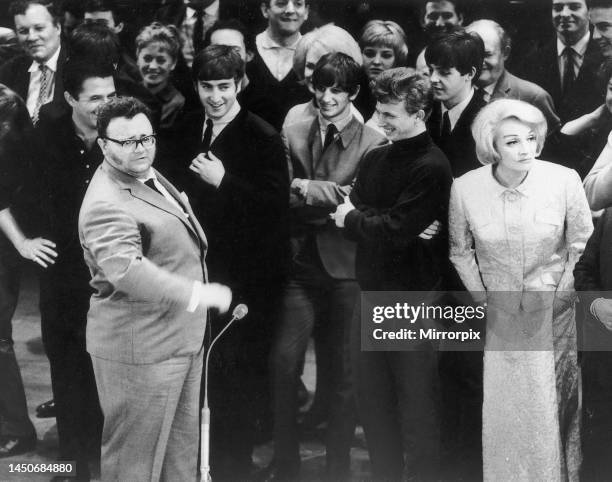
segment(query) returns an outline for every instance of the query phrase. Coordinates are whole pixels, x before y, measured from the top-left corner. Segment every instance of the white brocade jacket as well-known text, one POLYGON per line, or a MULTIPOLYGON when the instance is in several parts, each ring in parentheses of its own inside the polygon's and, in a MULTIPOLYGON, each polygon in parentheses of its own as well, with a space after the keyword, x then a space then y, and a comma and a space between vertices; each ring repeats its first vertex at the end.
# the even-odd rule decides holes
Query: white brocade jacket
MULTIPOLYGON (((593 229, 590 210, 579 176, 575 171, 552 163, 536 160, 524 181, 514 189, 505 188, 493 176, 493 165, 487 165, 469 172, 457 179, 452 186, 449 212, 450 258, 468 291, 490 291, 505 292, 554 291, 563 298, 573 291, 573 270, 593 229)), ((508 311, 514 311, 520 306, 529 311, 529 300, 520 296, 505 296, 508 311)))

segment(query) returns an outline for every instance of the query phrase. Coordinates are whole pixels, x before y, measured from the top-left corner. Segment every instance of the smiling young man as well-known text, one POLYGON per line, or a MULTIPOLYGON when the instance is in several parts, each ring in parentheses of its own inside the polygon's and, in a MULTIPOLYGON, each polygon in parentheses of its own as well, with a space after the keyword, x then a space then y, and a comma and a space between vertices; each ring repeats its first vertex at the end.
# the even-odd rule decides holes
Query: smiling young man
POLYGON ((459 176, 470 170, 480 166, 475 155, 475 146, 470 130, 471 124, 477 113, 485 104, 483 97, 475 92, 474 85, 481 73, 484 57, 484 45, 480 37, 471 35, 462 30, 439 37, 428 46, 425 52, 425 59, 430 71, 430 79, 435 101, 432 114, 427 123, 429 133, 449 159, 454 177, 459 176))
POLYGON ((350 191, 361 160, 373 148, 386 143, 384 136, 359 122, 351 111, 351 102, 359 94, 360 66, 348 54, 330 53, 320 58, 314 68, 312 83, 319 110, 318 116, 285 126, 283 136, 289 155, 291 178, 290 216, 292 256, 291 277, 284 291, 280 317, 272 353, 273 401, 275 454, 274 463, 267 475, 274 480, 284 480, 298 475, 300 465, 298 428, 296 424, 297 408, 297 380, 308 341, 315 325, 320 326, 327 345, 333 347, 330 355, 330 383, 332 390, 327 441, 327 472, 330 480, 344 480, 349 474, 349 456, 353 415, 350 404, 352 389, 346 377, 344 333, 350 322, 358 291, 354 269, 355 244, 343 238, 341 231, 327 221, 328 216, 350 191))
POLYGON ((605 58, 608 59, 612 58, 612 0, 590 0, 588 3, 588 10, 590 23, 593 27, 592 38, 599 46, 605 58))
MULTIPOLYGON (((248 478, 252 465, 251 457, 258 411, 268 408, 267 356, 273 324, 271 320, 280 292, 288 255, 287 217, 289 194, 289 176, 281 137, 269 124, 240 105, 237 98, 244 72, 244 61, 236 48, 226 45, 210 45, 196 55, 193 66, 193 78, 202 108, 186 116, 176 150, 180 170, 177 174, 178 183, 186 188, 193 200, 196 214, 205 226, 210 250, 215 253, 208 263, 210 279, 231 286, 236 298, 250 307, 247 322, 218 342, 212 355, 210 375, 211 437, 211 470, 215 479, 242 480, 248 478)), ((225 320, 212 318, 213 336, 221 329, 225 320)))
POLYGON ((62 75, 63 64, 66 60, 66 50, 61 44, 61 24, 57 13, 49 2, 42 0, 18 0, 11 4, 9 10, 14 19, 18 41, 25 51, 24 55, 15 57, 0 68, 0 82, 6 85, 17 93, 26 101, 27 107, 33 122, 37 123, 41 106, 53 100, 61 100, 63 96, 62 75))
POLYGON ((599 45, 591 36, 589 25, 589 17, 586 0, 551 0, 551 13, 552 23, 555 30, 555 37, 543 45, 540 45, 525 57, 521 76, 541 86, 550 94, 562 123, 575 119, 593 110, 603 102, 602 89, 597 77, 597 71, 603 60, 602 52, 599 45))
MULTIPOLYGON (((444 289, 443 276, 447 271, 447 241, 444 235, 428 241, 421 240, 420 233, 435 220, 446 219, 452 175, 448 161, 427 132, 425 121, 432 107, 432 96, 428 80, 406 68, 396 68, 385 71, 378 77, 374 91, 377 101, 378 121, 392 144, 371 151, 363 157, 353 191, 332 215, 337 227, 343 228, 346 237, 357 242, 356 275, 361 290, 386 291, 424 291, 444 289)), ((421 345, 417 351, 360 351, 361 317, 355 316, 351 330, 351 358, 359 408, 372 463, 372 479, 377 480, 436 480, 440 450, 439 387, 436 354, 431 346, 421 345)))

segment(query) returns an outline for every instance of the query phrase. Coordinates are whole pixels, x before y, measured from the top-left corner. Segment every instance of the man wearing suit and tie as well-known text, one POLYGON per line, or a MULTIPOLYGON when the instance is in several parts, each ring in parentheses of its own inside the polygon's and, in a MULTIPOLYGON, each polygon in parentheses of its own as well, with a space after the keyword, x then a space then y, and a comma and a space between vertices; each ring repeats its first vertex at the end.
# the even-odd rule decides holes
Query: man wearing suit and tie
POLYGON ((572 120, 593 110, 603 103, 603 90, 597 77, 597 71, 604 58, 599 45, 592 38, 589 28, 589 21, 586 0, 552 0, 552 22, 556 32, 555 38, 527 55, 523 64, 523 77, 541 86, 550 94, 562 123, 572 120))
POLYGON ((152 167, 156 142, 148 111, 138 99, 121 97, 109 100, 98 111, 98 143, 105 158, 92 179, 83 202, 79 218, 79 235, 95 292, 91 297, 87 328, 87 349, 91 355, 104 419, 101 472, 102 480, 193 480, 196 476, 199 430, 199 394, 207 308, 218 308, 222 313, 230 307, 231 293, 226 286, 206 283, 206 238, 185 197, 152 167))
POLYGON ((466 27, 466 32, 478 34, 483 41, 485 49, 485 56, 482 71, 476 83, 481 90, 484 99, 487 103, 500 98, 508 98, 526 101, 541 110, 547 121, 549 134, 557 132, 560 126, 560 121, 554 110, 552 98, 544 89, 533 83, 517 77, 506 70, 505 63, 510 55, 511 47, 511 38, 503 28, 495 21, 486 19, 474 21, 466 27))
POLYGON ((318 117, 286 126, 283 133, 289 156, 291 180, 290 216, 292 253, 293 258, 289 282, 285 290, 272 354, 275 463, 269 475, 283 480, 297 475, 300 465, 298 431, 296 424, 297 408, 296 392, 301 360, 314 327, 321 330, 331 348, 330 359, 332 392, 327 441, 327 470, 331 480, 343 480, 349 473, 349 450, 352 435, 349 410, 341 404, 351 400, 352 390, 348 392, 344 369, 344 334, 349 325, 358 293, 355 275, 355 244, 347 240, 328 217, 349 193, 361 160, 370 150, 387 142, 384 136, 359 122, 351 112, 351 103, 359 92, 360 67, 352 58, 342 53, 324 55, 317 63, 311 78, 319 110, 318 117))
POLYGON ((62 69, 66 59, 66 50, 61 44, 61 26, 59 18, 53 6, 43 0, 17 0, 11 4, 9 10, 14 19, 18 39, 26 53, 11 60, 0 68, 0 82, 8 86, 24 99, 33 122, 37 123, 41 106, 53 100, 63 100, 62 69))
POLYGON ((475 146, 471 131, 471 124, 479 110, 485 105, 483 98, 474 88, 482 69, 484 57, 484 45, 480 37, 471 35, 462 30, 457 30, 432 40, 425 52, 425 60, 429 68, 432 87, 435 101, 432 114, 427 123, 428 130, 432 138, 449 159, 454 177, 458 177, 468 171, 480 167, 475 152, 475 146))
MULTIPOLYGON (((206 229, 211 257, 208 263, 210 280, 231 286, 236 300, 249 305, 249 320, 220 340, 211 356, 210 376, 211 436, 211 470, 215 479, 243 480, 251 470, 256 424, 269 413, 268 363, 267 358, 273 326, 272 316, 275 312, 285 278, 289 252, 288 228, 289 178, 283 144, 280 136, 269 124, 240 105, 237 97, 244 74, 244 62, 238 50, 228 45, 210 45, 196 55, 193 67, 193 78, 202 108, 185 116, 177 149, 177 178, 185 187, 193 201, 196 214, 206 229)), ((216 318, 211 318, 213 336, 221 327, 216 318)))

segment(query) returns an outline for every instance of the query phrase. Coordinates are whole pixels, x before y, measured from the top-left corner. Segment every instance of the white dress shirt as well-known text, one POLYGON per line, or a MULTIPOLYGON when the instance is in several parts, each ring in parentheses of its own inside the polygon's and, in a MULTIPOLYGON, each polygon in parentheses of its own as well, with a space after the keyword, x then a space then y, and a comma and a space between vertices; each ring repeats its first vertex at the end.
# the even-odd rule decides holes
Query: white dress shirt
MULTIPOLYGON (((36 108, 41 86, 41 79, 42 73, 40 69, 40 63, 34 60, 28 70, 30 74, 30 79, 26 103, 30 116, 33 116, 36 108)), ((55 76, 57 72, 57 65, 61 47, 59 47, 56 51, 44 64, 51 72, 52 77, 51 78, 47 97, 43 104, 50 102, 53 99, 55 86, 55 76)))
POLYGON ((557 51, 560 79, 564 79, 565 63, 565 58, 563 54, 566 47, 570 47, 574 52, 573 58, 574 70, 574 78, 578 77, 579 72, 584 60, 584 56, 590 39, 590 33, 587 29, 587 33, 577 42, 573 45, 569 46, 565 45, 559 37, 557 37, 557 51))
MULTIPOLYGON (((225 127, 237 116, 241 109, 241 105, 236 100, 233 105, 230 109, 224 116, 219 119, 211 119, 213 123, 212 131, 212 135, 211 139, 210 144, 211 145, 225 127)), ((206 116, 205 120, 202 133, 202 138, 204 137, 204 133, 206 128, 206 116)))
POLYGON ((256 36, 256 44, 257 50, 271 73, 278 81, 282 81, 289 73, 293 66, 293 58, 297 44, 301 36, 298 35, 296 42, 289 46, 283 46, 274 41, 270 36, 268 30, 266 30, 256 36))
POLYGON ((447 110, 450 122, 451 131, 453 130, 461 115, 472 99, 474 95, 474 89, 472 88, 469 95, 462 101, 450 109, 447 109, 442 103, 441 108, 442 117, 447 110))

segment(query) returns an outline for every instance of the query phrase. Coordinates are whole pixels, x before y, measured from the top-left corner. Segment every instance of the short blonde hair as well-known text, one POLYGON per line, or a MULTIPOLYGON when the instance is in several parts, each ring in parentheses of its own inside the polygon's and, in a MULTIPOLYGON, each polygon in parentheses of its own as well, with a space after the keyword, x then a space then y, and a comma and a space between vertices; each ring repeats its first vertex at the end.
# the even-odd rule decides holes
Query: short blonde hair
POLYGON ((165 49, 175 62, 178 58, 180 46, 180 36, 177 29, 174 25, 164 25, 158 22, 154 22, 142 28, 135 40, 137 56, 141 50, 152 44, 157 43, 164 45, 165 49))
POLYGON ((378 46, 382 46, 390 48, 394 51, 395 57, 395 63, 394 67, 398 67, 405 66, 408 55, 408 49, 405 32, 395 21, 371 20, 363 28, 361 34, 359 43, 362 50, 366 47, 378 46))
POLYGON ((313 30, 303 35, 298 42, 295 49, 293 57, 293 71, 297 76, 300 81, 304 81, 304 75, 306 59, 307 53, 310 47, 313 43, 316 38, 317 31, 313 30))
POLYGON ((492 102, 483 108, 476 117, 471 128, 476 147, 476 155, 482 165, 498 163, 500 156, 495 145, 495 138, 499 124, 508 119, 514 119, 526 125, 532 129, 536 137, 537 147, 536 156, 540 154, 546 138, 547 126, 546 119, 539 109, 523 101, 512 99, 500 99, 492 102))

